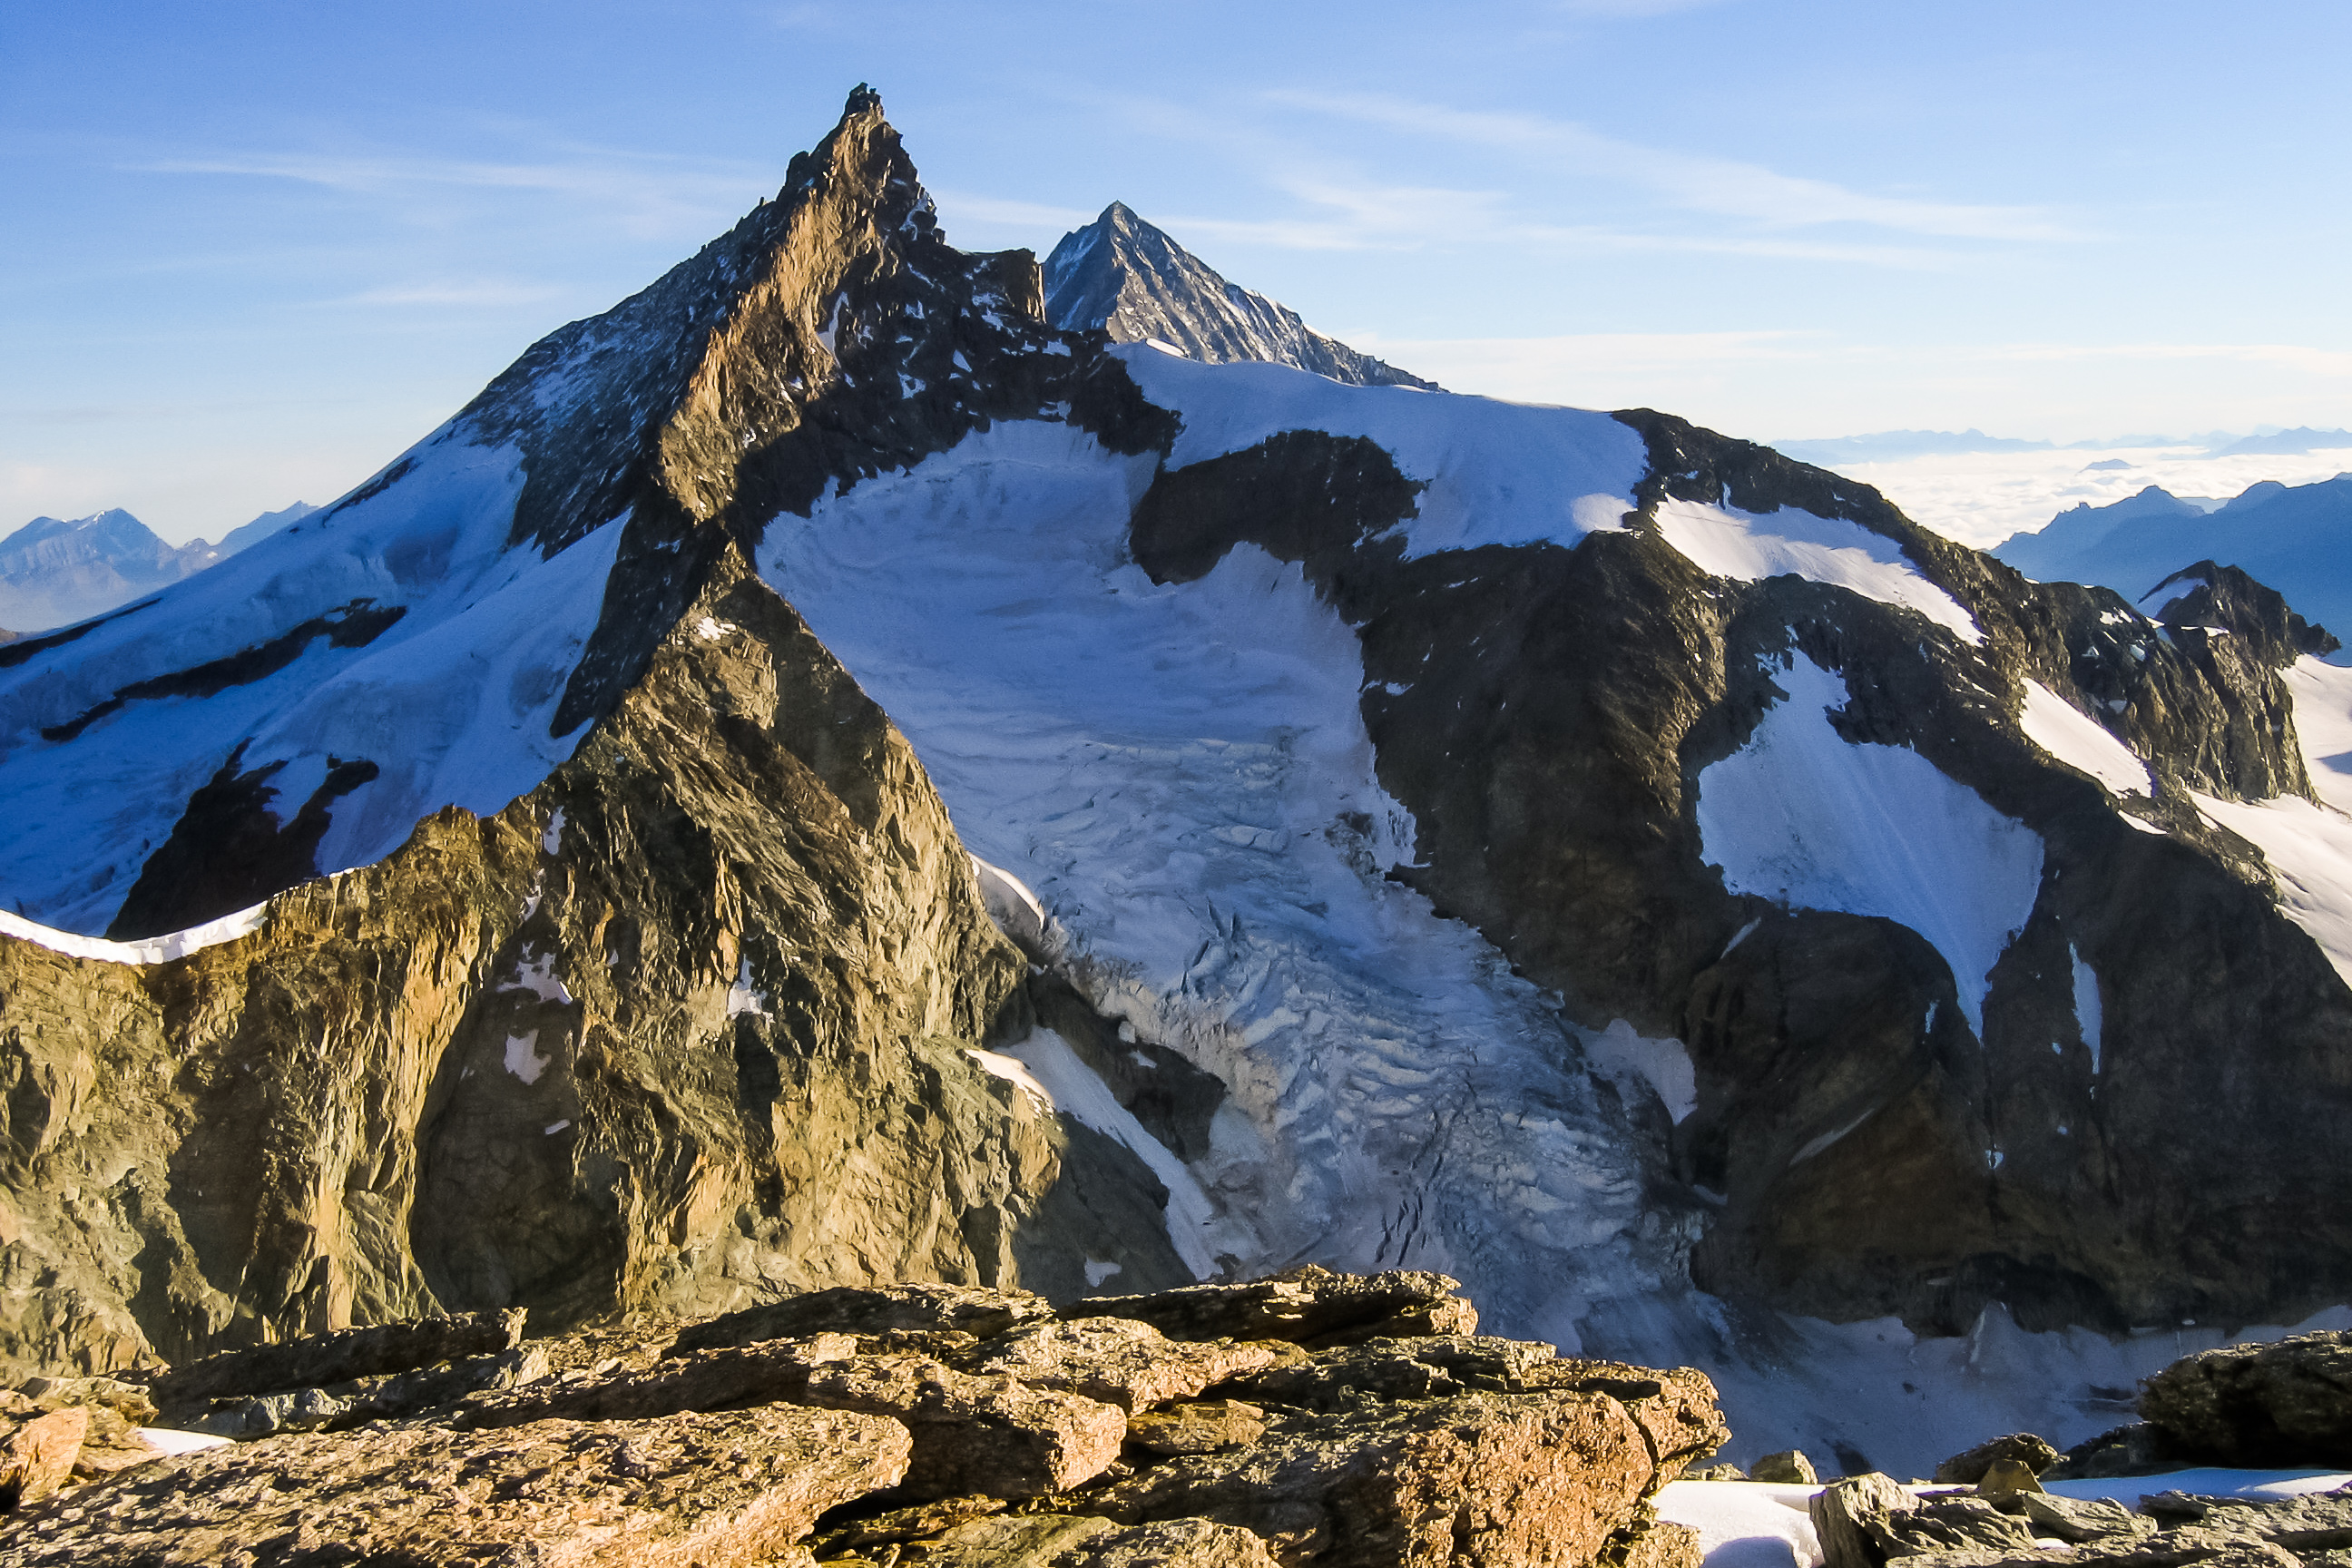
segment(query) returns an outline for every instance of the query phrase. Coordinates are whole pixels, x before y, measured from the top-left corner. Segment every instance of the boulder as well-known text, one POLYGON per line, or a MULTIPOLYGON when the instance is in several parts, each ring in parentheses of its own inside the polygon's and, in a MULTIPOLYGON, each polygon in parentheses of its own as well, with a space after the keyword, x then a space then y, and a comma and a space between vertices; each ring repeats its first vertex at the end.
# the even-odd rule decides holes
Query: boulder
POLYGON ((2022 1459, 2005 1458, 1993 1461, 1977 1484, 1976 1490, 1979 1497, 1998 1500, 2042 1492, 2032 1469, 2022 1459))
POLYGON ((1265 1345, 1228 1341, 1173 1342, 1146 1323, 1099 1318, 1032 1324, 987 1344, 962 1363, 976 1374, 1009 1376, 1032 1386, 1061 1389, 1112 1405, 1130 1414, 1171 1400, 1193 1397, 1209 1386, 1234 1377, 1260 1372, 1276 1363, 1278 1355, 1265 1345))
POLYGON ((1543 1343, 1468 1335, 1447 1335, 1377 1341, 1318 1352, 1311 1358, 1235 1381, 1234 1389, 1252 1399, 1328 1412, 1349 1408, 1368 1394, 1383 1400, 1444 1398, 1475 1390, 1518 1394, 1550 1391, 1604 1394, 1625 1407, 1643 1432, 1654 1460, 1650 1490, 1678 1478, 1688 1462, 1717 1451, 1728 1437, 1710 1380, 1694 1369, 1658 1370, 1607 1362, 1556 1358, 1552 1347, 1543 1343))
POLYGON ((30 1416, 14 1425, 0 1444, 0 1512, 16 1511, 55 1492, 69 1478, 89 1425, 89 1412, 75 1406, 30 1416))
POLYGON ((2220 1465, 2254 1467, 2290 1465, 2352 1466, 2352 1331, 2338 1331, 2294 1336, 2270 1343, 2224 1346, 2177 1361, 2144 1383, 2138 1410, 2180 1454, 2220 1465))
POLYGON ((1700 1568, 1704 1557, 1699 1532, 1692 1527, 1659 1519, 1647 1512, 1612 1536, 1595 1561, 1594 1568, 1700 1568))
POLYGON ((158 1378, 150 1392, 157 1409, 169 1412, 217 1397, 313 1388, 350 1380, 401 1373, 439 1363, 502 1352, 520 1342, 525 1315, 521 1309, 406 1321, 329 1331, 205 1357, 158 1378))
POLYGON ((790 1551, 825 1510, 898 1480, 911 1447, 905 1429, 888 1420, 846 1413, 774 1408, 596 1426, 554 1420, 488 1434, 416 1425, 346 1434, 287 1436, 206 1451, 142 1469, 105 1487, 52 1497, 15 1524, 7 1542, 16 1568, 305 1567, 366 1562, 467 1564, 468 1568, 578 1568, 611 1563, 634 1568, 720 1568, 808 1558, 790 1551))
POLYGON ((2161 1473, 2184 1468, 2185 1460, 2176 1456, 2170 1437, 2152 1423, 2141 1422, 2113 1428, 2067 1450, 2059 1461, 2042 1473, 2042 1479, 2052 1480, 2112 1478, 2161 1473))
POLYGON ((1792 1449, 1767 1455, 1758 1459, 1750 1468, 1749 1477, 1753 1481, 1781 1484, 1814 1485, 1820 1479, 1809 1458, 1801 1450, 1792 1449))
POLYGON ((1914 1507, 1912 1495, 1884 1474, 1871 1473, 1833 1482, 1809 1500, 1808 1511, 1823 1554, 1823 1568, 1884 1568, 1891 1518, 1914 1507))
POLYGON ((895 1331, 961 1331, 984 1341, 1023 1325, 1052 1318, 1055 1310, 1044 1298, 1024 1291, 970 1286, 917 1283, 877 1288, 842 1287, 808 1292, 782 1300, 729 1313, 686 1328, 672 1341, 669 1355, 833 1332, 871 1335, 895 1331))
POLYGON ((1993 1438, 1941 1462, 1936 1468, 1931 1479, 1939 1484, 1974 1485, 1982 1480, 1989 1468, 1998 1459, 2021 1462, 2037 1476, 2059 1461, 2059 1452, 2043 1439, 2031 1434, 2019 1433, 1993 1438))
POLYGON ((1874 1473, 1832 1482, 1809 1500, 1809 1511, 1824 1554, 1824 1568, 1883 1568, 1890 1558, 1951 1552, 2029 1553, 2038 1549, 2032 1525, 2006 1513, 1984 1499, 1958 1494, 1918 1499, 1885 1475, 1874 1473))
POLYGON ((1633 1521, 1652 1472, 1647 1443, 1624 1408, 1606 1396, 1569 1393, 1515 1395, 1475 1394, 1283 1420, 1250 1449, 1173 1459, 1086 1494, 1086 1507, 1129 1524, 1193 1518, 1245 1528, 1266 1539, 1283 1562, 1314 1561, 1319 1568, 1391 1568, 1441 1562, 1461 1568, 1535 1568, 1591 1563, 1612 1535, 1633 1521))
POLYGON ((1310 1265, 1263 1280, 1243 1284, 1206 1284, 1141 1296, 1088 1298, 1060 1309, 1065 1319, 1114 1317, 1149 1323, 1173 1340, 1283 1340, 1317 1349, 1381 1338, 1472 1334, 1477 1326, 1475 1308, 1457 1295, 1459 1281, 1428 1272, 1395 1271, 1369 1275, 1341 1275, 1310 1265))

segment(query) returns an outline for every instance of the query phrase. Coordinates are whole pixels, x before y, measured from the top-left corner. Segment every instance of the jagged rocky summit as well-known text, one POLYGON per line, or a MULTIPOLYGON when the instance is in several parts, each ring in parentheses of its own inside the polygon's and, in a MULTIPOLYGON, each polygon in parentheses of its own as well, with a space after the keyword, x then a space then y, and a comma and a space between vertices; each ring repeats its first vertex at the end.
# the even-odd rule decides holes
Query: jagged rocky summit
POLYGON ((1949 1371, 2069 1443, 2110 1423, 2095 1386, 1998 1383, 2000 1335, 2082 1325, 2155 1357, 2139 1324, 2294 1322, 2352 1297, 2342 1043, 2352 1022, 2352 904, 2339 878, 2352 694, 2277 594, 2208 563, 2146 614, 2103 589, 2042 584, 1916 528, 1870 489, 1662 415, 1530 407, 1168 353, 1053 325, 1034 258, 952 249, 877 99, 864 90, 772 199, 637 297, 551 335, 369 484, 215 570, 113 616, 0 647, 0 1349, 29 1368, 96 1374, 420 1314, 526 1310, 553 1331, 639 1312, 723 1313, 812 1289, 930 1279, 1080 1300, 1287 1267, 1438 1268, 1471 1282, 1495 1326, 1584 1352, 1709 1366, 1756 1450, 1832 1440, 1881 1465, 1926 1465, 1978 1419, 1850 1395, 1949 1371))
POLYGON ((1441 1275, 1334 1276, 1311 1268, 1267 1281, 1098 1300, 1063 1310, 1031 1293, 959 1285, 829 1289, 680 1328, 522 1341, 520 1313, 357 1329, 206 1359, 138 1387, 52 1382, 0 1444, 0 1550, 22 1564, 415 1562, 969 1564, 972 1568, 1272 1568, 1276 1563, 1474 1568, 1696 1568, 1696 1532, 1656 1520, 1652 1500, 1727 1434, 1704 1375, 1556 1357, 1552 1346, 1476 1335, 1476 1314, 1441 1275), (127 1442, 77 1457, 94 1411, 120 1424, 124 1410, 234 1435, 236 1445, 103 1467, 127 1442))
POLYGON ((1263 363, 1285 364, 1351 385, 1400 385, 1436 392, 1438 386, 1312 330, 1296 312, 1264 296, 1230 282, 1122 203, 1113 202, 1095 222, 1064 236, 1044 265, 1046 317, 1068 331, 1101 330, 1113 342, 1147 344, 1209 363, 1263 363))

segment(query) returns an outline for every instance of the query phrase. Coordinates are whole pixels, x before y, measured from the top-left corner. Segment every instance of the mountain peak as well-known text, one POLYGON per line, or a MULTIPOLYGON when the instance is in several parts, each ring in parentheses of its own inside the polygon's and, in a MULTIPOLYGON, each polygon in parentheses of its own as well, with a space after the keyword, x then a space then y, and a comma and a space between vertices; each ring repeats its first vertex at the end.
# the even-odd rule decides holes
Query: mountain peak
POLYGON ((1436 385, 1312 330, 1296 312, 1265 297, 1230 282, 1122 202, 1113 200, 1094 222, 1066 236, 1044 264, 1047 318, 1063 330, 1100 330, 1120 342, 1154 342, 1204 363, 1263 362, 1286 364, 1353 385, 1402 385, 1437 391, 1436 385))

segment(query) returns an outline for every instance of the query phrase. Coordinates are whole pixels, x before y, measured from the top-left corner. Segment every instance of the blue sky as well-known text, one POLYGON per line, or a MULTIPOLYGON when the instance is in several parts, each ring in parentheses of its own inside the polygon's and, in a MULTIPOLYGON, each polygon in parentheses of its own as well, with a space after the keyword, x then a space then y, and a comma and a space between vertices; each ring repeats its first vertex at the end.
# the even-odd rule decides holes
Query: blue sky
POLYGON ((1124 199, 1234 279, 1289 302, 1319 327, 1461 389, 1603 406, 1651 405, 1766 440, 1918 426, 2060 438, 2352 421, 2352 301, 2347 299, 2352 5, 1971 2, 1968 4, 1634 0, 1429 5, 786 4, 183 4, 0 8, 0 524, 125 504, 175 540, 348 488, 437 423, 542 332, 638 289, 779 184, 789 155, 822 136, 859 79, 879 88, 959 244, 1045 247, 1111 199, 1124 199))

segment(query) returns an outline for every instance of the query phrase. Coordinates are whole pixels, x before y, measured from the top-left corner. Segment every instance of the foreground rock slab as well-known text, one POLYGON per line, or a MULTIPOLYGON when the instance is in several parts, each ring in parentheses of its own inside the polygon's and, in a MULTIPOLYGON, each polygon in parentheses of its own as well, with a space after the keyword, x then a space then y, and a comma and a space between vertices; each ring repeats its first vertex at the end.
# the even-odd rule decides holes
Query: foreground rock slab
POLYGON ((1335 1415, 1307 1416, 1286 1422, 1246 1450, 1180 1458, 1088 1495, 1087 1509, 1129 1524, 1191 1518, 1244 1527, 1265 1538, 1283 1562, 1313 1562, 1320 1568, 1415 1568, 1436 1563, 1457 1568, 1544 1568, 1591 1563, 1612 1536, 1633 1521, 1653 1473, 1645 1436, 1622 1407, 1602 1394, 1555 1394, 1517 1396, 1473 1394, 1335 1415))
POLYGON ((1246 1283, 1198 1285, 1144 1296, 1087 1298, 1062 1309, 1064 1319, 1115 1318, 1144 1322, 1175 1340, 1280 1340, 1316 1348, 1360 1342, 1370 1339, 1475 1334, 1478 1320, 1475 1306, 1458 1296, 1459 1282, 1444 1275, 1395 1270, 1371 1275, 1341 1275, 1310 1265, 1268 1279, 1246 1283))
POLYGON ((852 1413, 773 1408, 593 1426, 555 1420, 486 1434, 423 1426, 270 1438, 148 1467, 110 1486, 58 1496, 22 1517, 5 1537, 8 1562, 22 1568, 308 1568, 359 1563, 528 1568, 730 1568, 784 1559, 826 1510, 896 1483, 907 1469, 910 1440, 898 1423, 852 1413))
POLYGON ((302 1389, 410 1371, 444 1362, 499 1353, 516 1348, 521 1339, 526 1313, 518 1310, 409 1321, 331 1331, 210 1356, 175 1370, 157 1381, 151 1391, 157 1408, 167 1412, 223 1396, 261 1394, 285 1390, 302 1389))

